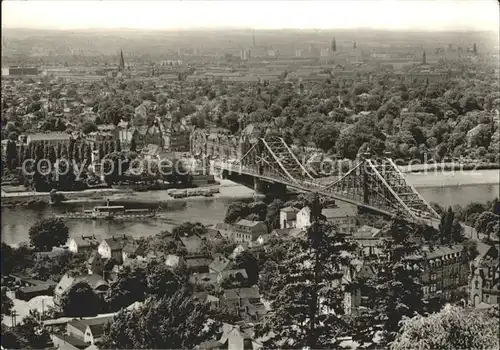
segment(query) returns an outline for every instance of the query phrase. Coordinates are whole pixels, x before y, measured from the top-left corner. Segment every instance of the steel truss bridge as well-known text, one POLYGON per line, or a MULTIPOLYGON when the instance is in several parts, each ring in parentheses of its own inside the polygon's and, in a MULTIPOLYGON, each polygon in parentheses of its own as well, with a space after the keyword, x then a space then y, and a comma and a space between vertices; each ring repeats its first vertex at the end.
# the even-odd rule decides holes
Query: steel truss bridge
POLYGON ((216 160, 213 165, 216 171, 222 172, 223 176, 231 174, 253 176, 256 189, 259 189, 259 183, 268 183, 290 188, 303 192, 315 192, 323 196, 346 202, 364 208, 387 215, 401 215, 412 221, 423 222, 436 226, 439 221, 440 216, 422 197, 406 179, 404 175, 390 158, 372 158, 368 157, 361 159, 345 174, 329 184, 322 184, 311 175, 304 164, 302 164, 282 138, 275 136, 268 136, 259 139, 238 159, 233 160, 221 159, 216 160))

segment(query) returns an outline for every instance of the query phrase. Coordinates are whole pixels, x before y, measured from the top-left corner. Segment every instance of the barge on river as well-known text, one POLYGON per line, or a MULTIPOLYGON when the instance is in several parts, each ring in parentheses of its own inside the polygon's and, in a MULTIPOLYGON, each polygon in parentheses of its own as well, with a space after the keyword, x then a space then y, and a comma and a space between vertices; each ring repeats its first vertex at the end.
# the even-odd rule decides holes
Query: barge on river
POLYGON ((125 209, 125 207, 120 205, 110 206, 109 202, 104 206, 96 206, 91 210, 84 210, 81 212, 68 212, 64 214, 57 215, 57 217, 65 219, 89 219, 96 220, 100 219, 111 220, 121 220, 125 221, 138 220, 152 218, 156 215, 156 211, 148 209, 125 209))
POLYGON ((219 193, 220 192, 219 188, 197 188, 193 189, 189 189, 172 191, 169 195, 174 198, 178 199, 179 198, 183 198, 199 196, 211 197, 215 194, 219 193))

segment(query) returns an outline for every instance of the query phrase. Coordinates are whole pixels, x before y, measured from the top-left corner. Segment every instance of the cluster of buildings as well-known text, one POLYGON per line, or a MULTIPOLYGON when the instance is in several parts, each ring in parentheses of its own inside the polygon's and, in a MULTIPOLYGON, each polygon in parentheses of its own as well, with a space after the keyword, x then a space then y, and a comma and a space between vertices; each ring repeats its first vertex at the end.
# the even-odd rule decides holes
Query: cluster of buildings
MULTIPOLYGON (((72 237, 61 253, 87 254, 88 258, 85 264, 88 274, 77 276, 64 275, 59 282, 22 279, 27 286, 19 289, 16 296, 27 301, 37 295, 53 294, 55 307, 60 305, 61 296, 77 281, 86 281, 96 294, 102 296, 107 292, 121 267, 130 264, 146 264, 152 259, 163 262, 169 269, 183 268, 189 271, 189 282, 195 286, 194 300, 215 307, 223 307, 236 316, 240 321, 234 324, 225 324, 223 334, 220 339, 201 344, 199 349, 220 349, 230 345, 232 349, 246 349, 245 345, 254 344, 262 346, 263 339, 255 336, 254 325, 260 322, 270 307, 262 297, 258 287, 249 283, 249 271, 235 265, 235 261, 239 255, 246 251, 252 252, 257 258, 267 250, 269 242, 275 237, 284 240, 304 235, 311 222, 309 208, 284 207, 279 212, 280 229, 269 230, 265 222, 242 219, 232 224, 219 224, 191 233, 169 237, 184 249, 185 253, 172 254, 145 251, 132 237, 116 236, 99 240, 94 236, 72 237), (229 254, 214 253, 203 248, 209 243, 215 244, 223 241, 235 243, 235 249, 229 254), (106 270, 106 264, 111 260, 116 264, 113 270, 106 270)), ((466 247, 460 244, 441 246, 423 246, 419 252, 406 257, 406 262, 410 266, 418 261, 424 299, 437 308, 448 302, 462 302, 478 308, 486 308, 498 303, 500 273, 498 256, 499 248, 478 242, 478 256, 470 262, 466 247)), ((354 288, 352 282, 359 278, 369 278, 377 274, 378 262, 387 258, 380 247, 383 239, 387 239, 387 230, 360 224, 355 207, 334 206, 323 209, 322 213, 327 221, 337 226, 340 232, 357 242, 356 256, 352 266, 343 268, 344 276, 338 281, 344 293, 342 303, 344 312, 349 315, 362 315, 369 302, 359 286, 354 288)), ((112 316, 101 315, 93 318, 67 321, 65 336, 53 334, 53 342, 60 344, 67 343, 80 349, 90 346, 98 347, 104 324, 111 321, 112 316)))

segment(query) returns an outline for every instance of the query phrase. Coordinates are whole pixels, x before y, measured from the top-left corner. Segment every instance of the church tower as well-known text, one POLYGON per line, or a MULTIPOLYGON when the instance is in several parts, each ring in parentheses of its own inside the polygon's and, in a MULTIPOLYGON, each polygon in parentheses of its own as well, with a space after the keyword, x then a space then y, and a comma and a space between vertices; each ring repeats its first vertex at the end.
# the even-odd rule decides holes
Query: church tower
POLYGON ((424 50, 422 57, 422 64, 424 64, 425 66, 426 62, 426 54, 424 50))
POLYGON ((332 52, 336 52, 336 40, 334 37, 331 44, 331 48, 332 52))
POLYGON ((119 71, 122 72, 125 70, 125 65, 124 61, 123 52, 124 51, 120 50, 120 56, 119 67, 119 71))

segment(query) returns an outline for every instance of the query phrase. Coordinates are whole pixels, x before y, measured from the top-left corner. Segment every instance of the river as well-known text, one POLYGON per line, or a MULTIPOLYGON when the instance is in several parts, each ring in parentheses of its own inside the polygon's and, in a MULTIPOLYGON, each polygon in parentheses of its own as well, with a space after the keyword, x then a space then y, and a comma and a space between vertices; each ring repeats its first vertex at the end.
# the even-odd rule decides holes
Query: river
MULTIPOLYGON (((152 235, 164 230, 170 230, 175 226, 185 221, 198 221, 204 224, 214 224, 222 221, 227 207, 238 198, 245 197, 251 198, 253 192, 245 187, 236 185, 221 186, 221 198, 206 198, 189 201, 183 205, 172 206, 162 211, 161 218, 140 222, 131 222, 121 223, 101 221, 68 221, 71 236, 87 235, 94 234, 100 237, 122 234, 126 234, 136 237, 152 235)), ((481 170, 479 171, 449 172, 410 173, 405 175, 410 183, 414 186, 427 201, 438 203, 443 206, 465 205, 471 202, 485 202, 499 196, 499 170, 481 170)), ((66 209, 49 207, 42 209, 29 209, 18 207, 12 208, 2 208, 1 225, 2 242, 14 245, 29 239, 28 232, 30 227, 39 219, 64 211, 66 209)), ((154 194, 155 198, 161 199, 161 193, 154 194)))

